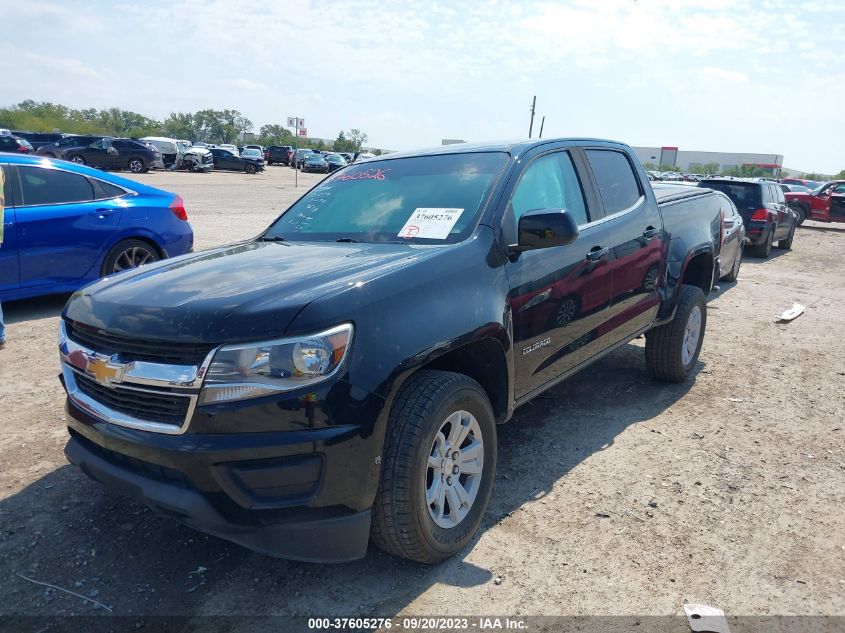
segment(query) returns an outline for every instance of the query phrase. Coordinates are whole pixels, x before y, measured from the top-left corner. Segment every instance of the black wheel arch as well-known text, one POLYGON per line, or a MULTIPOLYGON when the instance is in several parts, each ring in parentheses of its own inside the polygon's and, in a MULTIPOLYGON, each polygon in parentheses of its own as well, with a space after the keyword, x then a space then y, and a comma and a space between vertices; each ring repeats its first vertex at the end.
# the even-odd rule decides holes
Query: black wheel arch
POLYGON ((718 260, 711 245, 703 245, 695 249, 690 249, 684 258, 672 259, 671 249, 664 284, 662 290, 662 301, 658 311, 657 320, 662 321, 672 318, 680 297, 681 289, 684 284, 690 285, 700 288, 707 298, 719 277, 718 260))

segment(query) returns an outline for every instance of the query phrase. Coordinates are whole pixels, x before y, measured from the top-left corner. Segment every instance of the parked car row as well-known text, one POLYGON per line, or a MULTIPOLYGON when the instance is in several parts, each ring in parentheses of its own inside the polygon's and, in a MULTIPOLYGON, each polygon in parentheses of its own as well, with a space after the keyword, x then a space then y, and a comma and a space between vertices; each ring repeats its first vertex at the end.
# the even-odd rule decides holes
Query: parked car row
POLYGON ((650 181, 687 182, 698 182, 704 179, 713 177, 709 175, 686 173, 674 172, 662 172, 650 170, 646 172, 650 181))

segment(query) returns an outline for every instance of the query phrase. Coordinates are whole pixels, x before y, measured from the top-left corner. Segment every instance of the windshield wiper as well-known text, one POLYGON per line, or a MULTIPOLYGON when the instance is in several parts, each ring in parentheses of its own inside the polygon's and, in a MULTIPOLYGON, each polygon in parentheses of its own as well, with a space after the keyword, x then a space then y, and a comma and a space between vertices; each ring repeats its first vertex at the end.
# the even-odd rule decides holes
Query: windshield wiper
POLYGON ((261 241, 276 242, 280 242, 287 241, 285 238, 279 235, 275 235, 277 236, 265 236, 261 238, 261 241))
POLYGON ((336 242, 349 243, 356 243, 359 241, 348 237, 341 237, 336 240, 336 242))

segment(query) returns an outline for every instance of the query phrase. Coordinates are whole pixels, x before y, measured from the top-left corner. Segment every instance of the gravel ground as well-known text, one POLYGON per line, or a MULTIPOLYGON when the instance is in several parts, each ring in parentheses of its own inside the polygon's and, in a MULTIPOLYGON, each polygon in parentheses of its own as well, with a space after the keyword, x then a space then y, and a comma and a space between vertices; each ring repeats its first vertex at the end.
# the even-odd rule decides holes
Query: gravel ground
MULTIPOLYGON (((272 559, 198 533, 105 491, 65 462, 62 451, 66 435, 55 345, 58 316, 66 296, 5 304, 9 342, 0 361, 0 615, 105 614, 101 606, 24 580, 19 574, 94 598, 120 615, 294 614, 391 616, 398 614, 679 614, 685 601, 712 604, 734 615, 798 614, 845 615, 845 341, 845 289, 842 283, 845 228, 809 223, 797 232, 793 252, 775 251, 768 261, 745 259, 738 284, 726 284, 710 299, 707 333, 696 375, 684 385, 658 384, 646 376, 641 341, 630 343, 518 411, 513 421, 500 429, 500 463, 489 511, 477 538, 460 556, 433 568, 398 560, 372 549, 363 561, 336 566, 319 566, 272 559), (807 305, 806 313, 790 324, 777 324, 774 317, 796 301, 807 305)), ((201 249, 253 236, 319 176, 300 175, 300 189, 293 188, 293 170, 276 166, 259 175, 150 173, 136 179, 182 194, 201 249)))

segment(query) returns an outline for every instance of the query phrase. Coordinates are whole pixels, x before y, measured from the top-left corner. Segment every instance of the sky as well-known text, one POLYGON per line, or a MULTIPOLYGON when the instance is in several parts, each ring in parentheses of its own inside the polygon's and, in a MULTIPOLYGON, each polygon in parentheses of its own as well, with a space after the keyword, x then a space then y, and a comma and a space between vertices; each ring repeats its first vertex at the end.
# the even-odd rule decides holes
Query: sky
POLYGON ((575 136, 608 138, 639 146, 677 146, 683 150, 784 154, 785 167, 834 174, 845 167, 845 0, 573 0, 569 2, 396 0, 251 0, 89 1, 63 0, 0 0, 5 35, 0 44, 1 106, 32 98, 77 107, 119 107, 162 119, 171 111, 237 108, 256 125, 285 122, 287 116, 305 117, 309 136, 334 139, 341 129, 359 128, 368 134, 370 146, 397 150, 438 145, 444 137, 476 141, 528 137, 531 97, 538 96, 534 136, 545 115, 544 138, 575 136))

